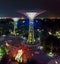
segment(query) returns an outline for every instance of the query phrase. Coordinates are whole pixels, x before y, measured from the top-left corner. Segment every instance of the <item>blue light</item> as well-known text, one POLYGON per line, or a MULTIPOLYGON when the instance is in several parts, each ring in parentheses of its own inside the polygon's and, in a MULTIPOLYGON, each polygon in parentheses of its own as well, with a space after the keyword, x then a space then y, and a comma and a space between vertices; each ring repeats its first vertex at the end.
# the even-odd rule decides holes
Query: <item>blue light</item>
POLYGON ((32 21, 29 22, 31 25, 35 23, 32 21))

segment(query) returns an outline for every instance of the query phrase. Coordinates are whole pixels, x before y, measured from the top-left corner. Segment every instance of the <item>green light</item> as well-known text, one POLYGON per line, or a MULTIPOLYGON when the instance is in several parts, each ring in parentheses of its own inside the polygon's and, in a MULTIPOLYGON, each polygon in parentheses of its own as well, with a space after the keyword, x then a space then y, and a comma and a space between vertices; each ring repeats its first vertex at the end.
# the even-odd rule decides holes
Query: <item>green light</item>
POLYGON ((5 53, 5 51, 3 47, 1 45, 0 48, 0 61, 1 61, 5 53))
POLYGON ((8 49, 6 47, 2 46, 0 46, 0 62, 4 56, 5 55, 8 53, 8 49))
POLYGON ((5 51, 7 55, 9 51, 9 49, 5 47, 5 51))
POLYGON ((51 50, 47 55, 51 57, 55 56, 55 55, 51 50))
POLYGON ((17 22, 19 19, 20 18, 12 18, 14 21, 14 29, 13 33, 16 37, 16 34, 17 22))
POLYGON ((57 36, 57 38, 60 38, 60 31, 56 31, 55 36, 57 36))

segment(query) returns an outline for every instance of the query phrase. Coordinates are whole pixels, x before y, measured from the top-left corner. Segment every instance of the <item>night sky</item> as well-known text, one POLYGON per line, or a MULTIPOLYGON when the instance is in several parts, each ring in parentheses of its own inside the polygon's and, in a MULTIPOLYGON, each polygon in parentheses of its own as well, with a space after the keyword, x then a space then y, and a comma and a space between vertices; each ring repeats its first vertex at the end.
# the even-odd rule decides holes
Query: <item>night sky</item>
POLYGON ((0 16, 8 16, 19 17, 20 15, 20 14, 16 12, 19 10, 46 10, 46 12, 40 16, 45 16, 43 17, 48 16, 46 17, 51 16, 59 17, 58 16, 60 17, 60 0, 0 0, 0 16))

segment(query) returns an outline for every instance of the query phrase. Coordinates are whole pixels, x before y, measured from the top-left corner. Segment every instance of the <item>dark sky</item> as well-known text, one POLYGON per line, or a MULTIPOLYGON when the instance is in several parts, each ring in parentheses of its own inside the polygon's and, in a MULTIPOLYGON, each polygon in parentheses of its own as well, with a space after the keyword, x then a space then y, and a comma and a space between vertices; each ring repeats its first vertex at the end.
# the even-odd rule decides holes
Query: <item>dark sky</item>
POLYGON ((60 16, 60 0, 0 0, 0 16, 19 16, 21 14, 19 14, 15 11, 22 10, 30 10, 28 9, 33 10, 39 10, 43 9, 44 10, 48 10, 43 14, 40 16, 60 16))

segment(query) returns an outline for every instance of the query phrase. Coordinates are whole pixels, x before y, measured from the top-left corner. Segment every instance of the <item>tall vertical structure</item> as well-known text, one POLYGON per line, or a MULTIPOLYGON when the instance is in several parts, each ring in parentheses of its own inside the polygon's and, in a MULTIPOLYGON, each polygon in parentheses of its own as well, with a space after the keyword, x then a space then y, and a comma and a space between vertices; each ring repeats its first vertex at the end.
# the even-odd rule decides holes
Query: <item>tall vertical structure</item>
POLYGON ((33 44, 35 42, 34 33, 34 22, 32 21, 30 22, 29 23, 29 29, 28 38, 28 42, 33 44))
MULTIPOLYGON (((40 14, 44 13, 46 11, 44 10, 45 11, 40 11, 36 12, 38 11, 32 12, 34 11, 29 12, 23 11, 22 14, 23 14, 29 18, 29 27, 28 40, 29 45, 30 44, 34 44, 35 40, 34 35, 34 22, 33 22, 35 17, 39 15, 40 14)), ((20 13, 21 13, 21 11, 17 11, 20 13)))
POLYGON ((34 35, 34 18, 36 17, 37 13, 35 12, 27 12, 26 15, 28 16, 29 20, 29 27, 28 40, 29 45, 30 44, 34 44, 35 40, 34 35))
POLYGON ((12 18, 14 21, 14 26, 13 35, 17 36, 16 35, 16 34, 17 22, 19 19, 20 18, 12 18))

